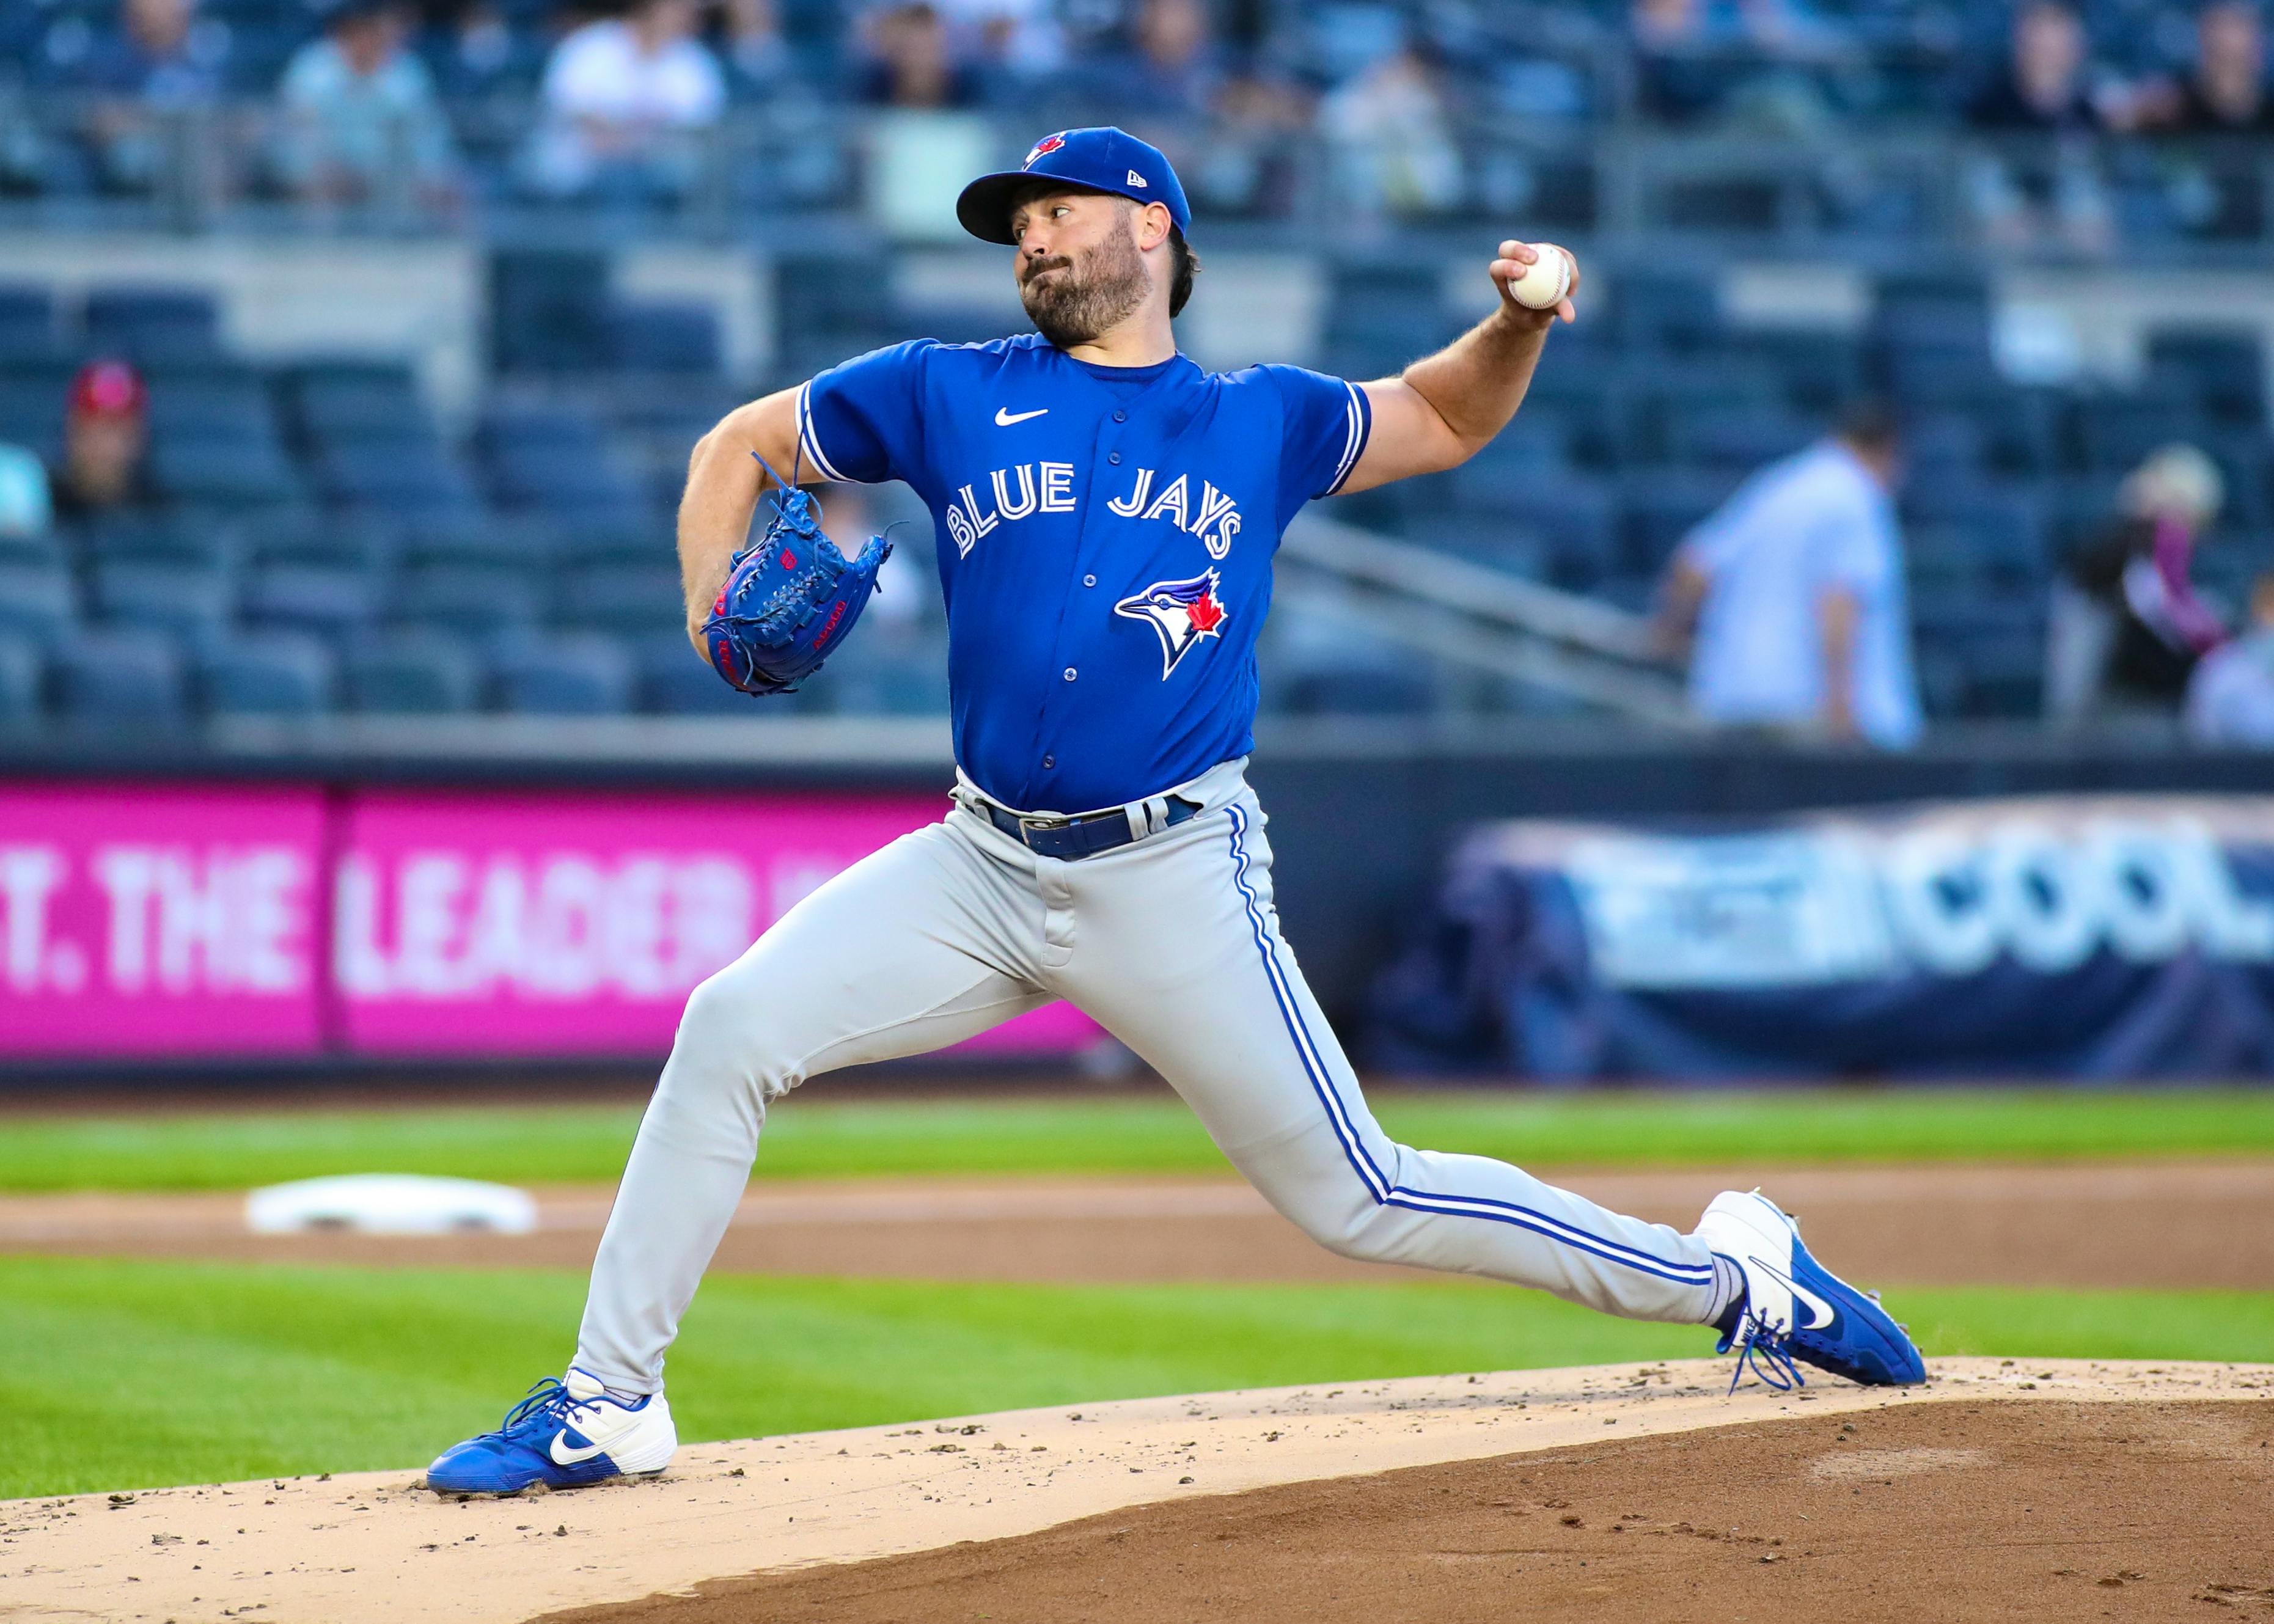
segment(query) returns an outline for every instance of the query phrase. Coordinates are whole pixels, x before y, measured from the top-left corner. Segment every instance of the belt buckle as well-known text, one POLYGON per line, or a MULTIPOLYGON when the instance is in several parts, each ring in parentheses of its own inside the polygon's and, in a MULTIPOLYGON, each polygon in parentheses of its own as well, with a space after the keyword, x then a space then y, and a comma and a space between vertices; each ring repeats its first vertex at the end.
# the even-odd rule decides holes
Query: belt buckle
POLYGON ((1061 816, 1020 815, 1020 820, 1023 826, 1033 831, 1052 831, 1071 827, 1075 820, 1072 818, 1061 816))

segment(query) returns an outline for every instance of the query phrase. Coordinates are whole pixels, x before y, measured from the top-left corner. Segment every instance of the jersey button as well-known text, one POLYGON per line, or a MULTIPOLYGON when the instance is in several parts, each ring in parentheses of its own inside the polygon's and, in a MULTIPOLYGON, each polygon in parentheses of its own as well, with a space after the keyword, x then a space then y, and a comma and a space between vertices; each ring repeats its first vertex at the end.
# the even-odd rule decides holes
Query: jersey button
POLYGON ((1118 465, 1122 460, 1121 454, 1114 452, 1109 455, 1109 462, 1114 465, 1118 465))
POLYGON ((1086 575, 1083 578, 1083 584, 1087 587, 1095 587, 1096 583, 1096 578, 1094 575, 1086 575))
POLYGON ((1113 415, 1113 420, 1117 423, 1122 423, 1126 421, 1126 410, 1117 410, 1113 415))
POLYGON ((1055 755, 1046 755, 1043 759, 1043 767, 1046 770, 1055 768, 1055 755))
POLYGON ((1070 666, 1064 669, 1063 676, 1065 681, 1071 682, 1077 679, 1077 672, 1076 668, 1070 666))

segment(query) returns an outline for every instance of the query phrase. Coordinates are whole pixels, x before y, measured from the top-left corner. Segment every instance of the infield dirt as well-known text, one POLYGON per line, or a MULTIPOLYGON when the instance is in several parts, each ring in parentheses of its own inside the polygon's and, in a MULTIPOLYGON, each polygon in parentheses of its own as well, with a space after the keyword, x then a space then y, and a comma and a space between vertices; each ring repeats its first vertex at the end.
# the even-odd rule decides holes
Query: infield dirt
MULTIPOLYGON (((1543 1175, 1614 1207, 1688 1229, 1715 1192, 1760 1184, 1802 1219, 1811 1244, 1850 1277, 1875 1286, 1911 1284, 2259 1289, 2274 1278, 2274 1162, 2241 1160, 2052 1165, 1942 1164, 1776 1169, 1733 1168, 1652 1172, 1540 1169, 1543 1175)), ((1077 1282, 1413 1279, 1412 1271, 1346 1260, 1319 1248, 1242 1183, 1225 1179, 1027 1177, 766 1181, 753 1185, 718 1252, 714 1268, 770 1274, 1077 1282)), ((0 1252, 96 1255, 214 1257, 365 1264, 586 1267, 612 1200, 606 1187, 541 1191, 541 1228, 532 1235, 396 1238, 333 1233, 260 1237, 245 1232, 242 1196, 90 1194, 0 1197, 0 1252)))

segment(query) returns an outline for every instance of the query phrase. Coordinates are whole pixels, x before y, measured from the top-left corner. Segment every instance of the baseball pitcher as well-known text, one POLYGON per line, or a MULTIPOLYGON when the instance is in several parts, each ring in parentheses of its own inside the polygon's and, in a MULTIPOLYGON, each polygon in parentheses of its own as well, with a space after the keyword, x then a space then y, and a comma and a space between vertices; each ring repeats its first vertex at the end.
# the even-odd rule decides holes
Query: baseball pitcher
POLYGON ((1358 384, 1286 365, 1209 373, 1178 351, 1171 331, 1197 271, 1184 189, 1161 152, 1113 127, 1050 134, 1016 171, 980 177, 960 194, 958 216, 975 237, 1005 245, 1034 334, 975 345, 914 341, 865 354, 732 412, 695 447, 678 528, 693 641, 727 681, 775 692, 807 676, 850 631, 873 585, 880 542, 847 561, 819 534, 798 479, 908 483, 932 511, 947 618, 956 786, 945 820, 896 841, 809 895, 690 997, 600 1242, 573 1363, 514 1407, 501 1427, 445 1452, 426 1481, 446 1493, 503 1493, 661 1471, 677 1444, 662 1386, 666 1350, 745 1188, 769 1104, 820 1072, 943 1048, 1059 997, 1086 1011, 1176 1088, 1231 1162, 1288 1220, 1344 1256, 1486 1275, 1631 1318, 1715 1327, 1724 1350, 1779 1386, 1798 1380, 1797 1359, 1865 1384, 1924 1380, 1921 1356, 1878 1303, 1818 1265, 1783 1213, 1756 1193, 1718 1196, 1690 1234, 1619 1214, 1491 1159, 1408 1148, 1382 1132, 1277 926, 1265 816, 1243 776, 1258 696, 1255 641, 1270 601, 1274 547, 1303 503, 1460 465, 1510 422, 1567 297, 1535 311, 1508 293, 1538 256, 1510 240, 1487 266, 1501 305, 1452 344, 1390 378, 1358 384), (759 543, 737 552, 769 491, 777 510, 759 543))

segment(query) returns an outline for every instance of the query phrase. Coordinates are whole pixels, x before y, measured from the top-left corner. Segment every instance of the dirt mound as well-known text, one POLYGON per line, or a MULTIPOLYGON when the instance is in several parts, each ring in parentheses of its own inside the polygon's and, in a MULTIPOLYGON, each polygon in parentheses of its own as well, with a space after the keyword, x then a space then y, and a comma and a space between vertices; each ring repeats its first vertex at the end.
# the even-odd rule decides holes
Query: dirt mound
POLYGON ((1029 1535, 855 1564, 711 1583, 697 1593, 548 1615, 545 1624, 755 1624, 824 1617, 834 1624, 922 1624, 949 1619, 990 1619, 1000 1624, 1150 1624, 1163 1619, 1300 1624, 1400 1618, 1588 1620, 1818 1617, 1895 1621, 2104 1617, 2145 1620, 2274 1616, 2274 1404, 2007 1401, 1901 1406, 1845 1417, 1813 1415, 1276 1487, 1121 1510, 1029 1535))
MULTIPOLYGON (((418 1488, 414 1470, 0 1502, 0 1618, 211 1624, 250 1617, 338 1624, 509 1624, 566 1609, 692 1593, 708 1580, 1000 1543, 1096 1516, 1161 1503, 1228 1506, 1254 1491, 1462 1462, 1574 1452, 1586 1466, 1613 1444, 1794 1419, 1810 1452, 1775 1456, 1761 1480, 1805 1471, 1813 1494, 1901 1506, 1890 1489, 1998 1467, 2006 1457, 1957 1410, 2014 1405, 2202 1407, 2265 1417, 2274 1366, 1937 1359, 1931 1386, 1897 1392, 1817 1380, 1803 1393, 1728 1388, 1726 1360, 1524 1371, 1124 1401, 689 1447, 659 1479, 568 1494, 501 1500, 448 1500, 418 1488), (1898 1413, 1954 1410, 1954 1419, 1916 1435, 1883 1430, 1898 1413)), ((2187 1454, 2183 1435, 2142 1424, 2140 1471, 2112 1460, 2109 1507, 2158 1529, 2161 1512, 2125 1511, 2149 1489, 2190 1506, 2211 1492, 2261 1492, 2267 1454, 2233 1470, 2227 1433, 2187 1454)), ((1702 1507, 1636 1502, 1659 1525, 1766 1530, 1750 1507, 1759 1484, 1734 1470, 1702 1507)), ((1562 1552, 1560 1516, 1526 1516, 1514 1554, 1562 1552)), ((1322 1537, 1298 1549, 1323 1570, 1342 1560, 1322 1537)), ((1435 1544, 1451 1567, 1500 1548, 1435 1544)), ((1119 1579, 1081 1603, 1102 1605, 1122 1593, 1119 1579)), ((908 1604, 912 1618, 971 1616, 908 1604)), ((1156 1618, 1237 1616, 1161 1608, 1156 1618)), ((2151 1575, 2175 1570, 2125 1558, 2125 1566, 2151 1575)), ((835 1617, 809 1607, 770 1615, 835 1617)))

